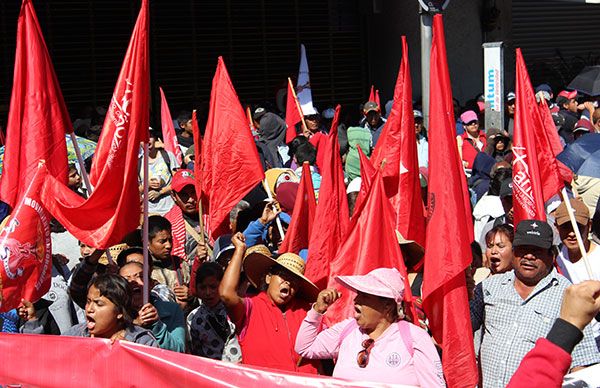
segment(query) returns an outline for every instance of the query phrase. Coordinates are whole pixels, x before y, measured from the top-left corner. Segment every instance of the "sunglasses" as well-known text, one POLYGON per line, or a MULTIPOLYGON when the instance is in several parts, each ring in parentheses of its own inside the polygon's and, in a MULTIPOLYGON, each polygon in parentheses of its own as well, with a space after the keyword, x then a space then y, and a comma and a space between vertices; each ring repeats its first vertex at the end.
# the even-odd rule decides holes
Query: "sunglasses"
POLYGON ((357 363, 360 368, 364 368, 368 365, 370 353, 371 350, 374 345, 374 339, 370 338, 365 340, 362 343, 363 350, 359 351, 358 355, 357 356, 357 363))
POLYGON ((469 122, 464 125, 469 126, 475 125, 480 123, 476 120, 473 121, 469 122))

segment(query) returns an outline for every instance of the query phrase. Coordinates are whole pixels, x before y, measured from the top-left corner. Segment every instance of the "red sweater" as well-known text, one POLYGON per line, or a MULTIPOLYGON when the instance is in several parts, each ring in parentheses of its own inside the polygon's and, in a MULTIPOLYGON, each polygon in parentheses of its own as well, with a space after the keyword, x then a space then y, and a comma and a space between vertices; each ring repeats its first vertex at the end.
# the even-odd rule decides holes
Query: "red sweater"
POLYGON ((474 161, 478 153, 484 151, 487 143, 485 132, 481 131, 480 132, 478 139, 482 143, 481 150, 478 151, 473 144, 473 140, 469 138, 469 137, 466 131, 461 135, 463 141, 462 146, 462 160, 467 161, 467 169, 472 169, 474 161))
POLYGON ((258 296, 244 299, 246 314, 242 322, 235 322, 238 328, 240 345, 242 350, 242 363, 244 364, 290 371, 316 374, 318 361, 301 360, 300 356, 294 350, 295 343, 298 330, 310 306, 304 306, 293 300, 284 312, 273 303, 265 292, 261 292, 258 296))

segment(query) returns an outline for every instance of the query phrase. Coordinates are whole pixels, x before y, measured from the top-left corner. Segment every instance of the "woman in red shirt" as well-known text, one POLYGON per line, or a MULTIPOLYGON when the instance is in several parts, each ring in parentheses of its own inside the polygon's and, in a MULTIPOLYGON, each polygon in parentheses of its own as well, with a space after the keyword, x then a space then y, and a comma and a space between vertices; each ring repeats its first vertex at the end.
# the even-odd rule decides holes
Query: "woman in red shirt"
POLYGON ((475 158, 479 152, 484 152, 486 145, 486 137, 485 133, 481 132, 479 126, 479 122, 477 114, 473 111, 465 111, 460 117, 464 125, 465 131, 462 135, 457 136, 457 141, 459 152, 466 169, 472 169, 475 158))
POLYGON ((249 248, 247 252, 243 233, 238 233, 231 238, 235 250, 219 288, 220 297, 227 309, 230 318, 235 325, 242 351, 242 363, 257 366, 304 373, 317 373, 318 361, 304 360, 293 350, 299 328, 310 307, 310 303, 315 301, 319 291, 317 287, 303 276, 304 270, 304 261, 298 256, 292 253, 285 253, 273 260, 269 251, 266 247, 258 245, 249 248), (258 295, 250 297, 238 295, 238 287, 244 254, 243 269, 250 282, 261 291, 258 295))

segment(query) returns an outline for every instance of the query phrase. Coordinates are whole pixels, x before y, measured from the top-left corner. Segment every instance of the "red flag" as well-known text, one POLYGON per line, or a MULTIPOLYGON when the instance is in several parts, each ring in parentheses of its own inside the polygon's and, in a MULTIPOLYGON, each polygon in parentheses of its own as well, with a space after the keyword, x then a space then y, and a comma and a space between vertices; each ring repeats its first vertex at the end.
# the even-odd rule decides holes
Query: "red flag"
POLYGON ((1 146, 5 145, 6 141, 4 131, 2 127, 0 127, 0 146, 1 146))
POLYGON ((376 90, 375 97, 375 101, 380 108, 381 108, 379 93, 379 90, 376 90))
POLYGON ((163 89, 160 86, 159 88, 161 96, 161 124, 165 150, 166 150, 174 154, 178 163, 178 165, 182 165, 183 157, 181 149, 179 145, 173 122, 167 102, 163 89))
POLYGON ((194 167, 195 185, 196 193, 201 193, 202 187, 200 179, 202 175, 202 139, 198 125, 197 120, 197 114, 195 108, 192 113, 192 126, 194 145, 194 167))
POLYGON ((367 197, 369 191, 372 185, 372 182, 375 176, 378 171, 372 164, 368 157, 364 153, 361 147, 357 143, 357 150, 358 150, 360 166, 361 182, 360 190, 357 197, 355 201, 354 210, 352 217, 353 220, 356 217, 357 211, 361 206, 361 205, 367 197))
POLYGON ((28 182, 31 182, 37 170, 38 160, 45 160, 48 172, 66 185, 67 179, 67 157, 65 133, 72 132, 71 123, 46 45, 31 0, 23 0, 18 21, 13 86, 7 125, 7 132, 4 159, 4 166, 0 180, 0 199, 13 207, 19 203, 28 182))
POLYGON ((287 127, 286 136, 286 143, 290 143, 297 135, 296 130, 296 126, 302 119, 303 114, 299 104, 292 84, 290 79, 288 77, 288 86, 286 108, 286 115, 285 119, 287 127))
POLYGON ((412 105, 412 87, 408 57, 408 48, 405 35, 402 39, 403 56, 394 92, 394 104, 386 124, 371 157, 373 165, 378 166, 385 160, 384 175, 386 191, 395 210, 396 217, 395 222, 396 228, 406 239, 415 241, 423 247, 425 243, 425 224, 424 207, 421 198, 421 191, 417 153, 416 138, 412 105))
POLYGON ((148 1, 143 0, 139 14, 116 85, 94 157, 90 178, 96 188, 86 201, 56 180, 49 176, 46 180, 43 189, 44 204, 56 219, 78 239, 91 246, 103 249, 120 242, 125 235, 138 227, 140 219, 140 197, 138 185, 138 160, 141 141, 147 140, 149 116, 149 68, 148 45, 148 1))
MULTIPOLYGON (((350 225, 347 239, 335 254, 335 258, 331 261, 328 287, 340 288, 334 278, 341 275, 364 275, 377 268, 397 268, 404 278, 405 291, 404 300, 408 302, 416 322, 417 315, 412 304, 412 298, 405 265, 394 229, 394 211, 385 193, 381 171, 375 174, 373 183, 366 199, 360 207, 355 209, 355 214, 350 225)), ((330 307, 331 311, 327 314, 328 324, 332 325, 353 315, 353 305, 354 293, 344 289, 341 299, 330 307)))
MULTIPOLYGON (((550 111, 544 98, 541 98, 538 107, 542 122, 542 130, 538 133, 542 143, 536 142, 536 149, 538 153, 538 164, 547 163, 551 167, 552 175, 556 174, 556 179, 559 183, 559 189, 562 189, 564 182, 571 182, 573 179, 573 173, 569 168, 556 158, 559 153, 564 151, 550 111), (539 152, 544 152, 544 157, 542 161, 539 156, 539 152)), ((544 184, 543 188, 544 196, 544 200, 548 201, 553 194, 547 197, 546 193, 552 193, 547 184, 544 184)), ((544 178, 542 174, 542 182, 546 183, 544 178)))
POLYGON ((232 208, 253 188, 264 179, 264 175, 256 147, 246 120, 245 114, 229 76, 222 57, 219 57, 216 73, 213 79, 209 113, 202 151, 202 171, 201 182, 202 186, 201 197, 209 216, 211 236, 215 238, 228 231, 228 215, 232 208))
POLYGON ((316 202, 310 169, 308 162, 304 162, 302 169, 302 174, 301 179, 293 209, 293 215, 291 221, 279 250, 279 253, 292 252, 297 254, 300 250, 308 248, 310 235, 313 228, 313 222, 316 211, 316 202))
POLYGON ((380 103, 379 94, 379 90, 375 90, 374 85, 372 85, 371 88, 370 92, 369 101, 372 101, 377 103, 377 105, 381 107, 380 103))
POLYGON ((4 228, 0 233, 0 258, 2 262, 0 273, 0 312, 5 312, 17 307, 23 299, 34 302, 40 299, 49 290, 52 271, 52 266, 50 228, 50 220, 48 214, 40 203, 39 194, 44 175, 41 170, 46 168, 41 166, 35 169, 32 179, 23 191, 21 199, 9 218, 4 228))
POLYGON ((474 352, 466 285, 465 272, 472 260, 470 244, 473 238, 466 182, 454 135, 453 103, 447 61, 442 15, 435 15, 433 23, 433 38, 430 63, 430 101, 435 102, 430 105, 429 147, 429 168, 428 219, 424 262, 423 303, 433 337, 442 346, 443 356, 443 370, 449 387, 474 387, 478 381, 474 352))
POLYGON ((529 219, 546 220, 544 205, 544 199, 541 179, 540 168, 536 155, 539 151, 536 147, 536 131, 543 130, 539 113, 526 67, 520 49, 516 49, 516 100, 514 134, 512 150, 513 154, 513 193, 514 225, 518 224, 521 220, 529 219), (536 130, 536 122, 538 127, 536 130))
POLYGON ((308 256, 305 272, 305 276, 322 288, 326 283, 329 276, 329 264, 335 253, 344 240, 349 223, 349 214, 344 177, 339 150, 337 126, 340 109, 339 104, 336 109, 330 133, 327 137, 324 146, 323 165, 321 169, 322 180, 319 192, 319 201, 317 206, 313 228, 310 237, 308 256))

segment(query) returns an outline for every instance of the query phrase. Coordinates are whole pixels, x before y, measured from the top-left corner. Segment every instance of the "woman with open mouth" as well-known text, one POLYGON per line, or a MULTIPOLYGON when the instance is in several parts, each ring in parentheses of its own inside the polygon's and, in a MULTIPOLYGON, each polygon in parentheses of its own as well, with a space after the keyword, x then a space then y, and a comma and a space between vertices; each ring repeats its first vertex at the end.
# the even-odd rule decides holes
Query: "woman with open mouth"
POLYGON ((332 376, 356 381, 370 381, 384 383, 426 387, 446 387, 441 366, 441 361, 430 336, 425 330, 404 320, 401 306, 404 292, 403 276, 394 268, 378 268, 362 276, 336 276, 336 281, 349 290, 356 293, 354 301, 354 316, 323 330, 322 319, 327 310, 342 294, 335 289, 330 288, 320 292, 316 302, 307 314, 299 330, 294 349, 303 357, 311 359, 338 358, 332 376))
POLYGON ((284 253, 275 260, 271 258, 271 253, 265 245, 255 245, 246 251, 245 236, 240 232, 231 237, 235 250, 219 287, 219 294, 236 329, 242 352, 242 363, 257 366, 297 372, 316 373, 319 362, 302 359, 294 350, 294 343, 301 323, 310 307, 309 303, 314 302, 319 291, 317 287, 304 276, 304 260, 293 253, 284 253), (237 293, 242 267, 247 277, 254 286, 261 291, 258 295, 249 297, 237 293))
MULTIPOLYGON (((88 289, 87 299, 85 309, 86 321, 70 328, 63 335, 84 337, 101 338, 116 340, 124 340, 154 347, 158 347, 156 340, 150 331, 132 324, 133 318, 136 314, 132 306, 132 297, 128 282, 122 277, 115 274, 103 274, 93 279, 88 289)), ((23 333, 41 334, 44 328, 39 324, 35 314, 35 309, 32 308, 31 303, 24 301, 23 306, 19 310, 20 316, 28 321, 20 328, 23 333)))

